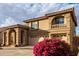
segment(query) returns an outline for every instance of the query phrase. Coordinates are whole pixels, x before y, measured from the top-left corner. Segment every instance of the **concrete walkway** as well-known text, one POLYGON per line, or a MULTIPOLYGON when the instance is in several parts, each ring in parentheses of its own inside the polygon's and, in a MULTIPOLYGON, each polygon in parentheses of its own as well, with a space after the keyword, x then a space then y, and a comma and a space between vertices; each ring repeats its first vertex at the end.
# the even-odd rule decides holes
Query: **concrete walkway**
POLYGON ((33 48, 33 46, 28 46, 26 47, 4 47, 0 48, 0 56, 32 56, 33 48))

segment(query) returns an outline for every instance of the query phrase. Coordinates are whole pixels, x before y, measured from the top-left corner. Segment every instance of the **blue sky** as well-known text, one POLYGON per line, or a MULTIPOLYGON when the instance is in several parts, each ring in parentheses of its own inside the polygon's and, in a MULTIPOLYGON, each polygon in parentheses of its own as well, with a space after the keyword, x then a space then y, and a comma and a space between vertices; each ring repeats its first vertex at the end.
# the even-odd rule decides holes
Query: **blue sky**
POLYGON ((44 14, 53 12, 65 9, 73 7, 75 8, 75 12, 77 19, 78 27, 77 25, 76 32, 78 35, 79 31, 79 22, 78 24, 79 20, 79 4, 75 3, 77 4, 71 3, 12 3, 14 4, 10 3, 3 3, 5 4, 1 3, 0 4, 0 27, 11 26, 9 25, 19 24, 23 24, 23 20, 25 20, 31 18, 38 17, 44 15, 44 14))

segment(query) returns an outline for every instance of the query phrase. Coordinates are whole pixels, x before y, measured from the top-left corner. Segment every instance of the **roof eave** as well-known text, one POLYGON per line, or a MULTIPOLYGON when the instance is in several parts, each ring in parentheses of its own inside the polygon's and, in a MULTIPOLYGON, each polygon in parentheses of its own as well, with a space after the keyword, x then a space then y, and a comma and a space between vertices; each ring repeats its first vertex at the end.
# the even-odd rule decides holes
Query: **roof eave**
MULTIPOLYGON (((45 14, 44 18, 45 17, 48 18, 49 17, 60 14, 71 13, 72 13, 72 17, 73 17, 75 22, 75 26, 77 26, 77 20, 75 15, 74 8, 70 8, 65 10, 64 10, 51 13, 45 14)), ((35 21, 35 19, 40 20, 39 18, 34 18, 32 19, 24 20, 23 22, 27 23, 31 21, 35 21)), ((42 16, 41 19, 43 19, 42 16)))

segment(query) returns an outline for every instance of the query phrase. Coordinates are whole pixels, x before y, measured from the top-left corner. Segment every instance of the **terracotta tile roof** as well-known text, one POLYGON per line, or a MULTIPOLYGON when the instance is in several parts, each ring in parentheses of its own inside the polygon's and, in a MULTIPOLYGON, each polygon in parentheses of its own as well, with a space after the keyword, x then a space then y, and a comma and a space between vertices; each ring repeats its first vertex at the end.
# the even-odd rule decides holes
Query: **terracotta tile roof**
POLYGON ((70 12, 72 16, 74 22, 77 27, 76 15, 75 17, 75 15, 74 8, 70 8, 68 9, 67 9, 55 12, 51 13, 45 14, 45 16, 35 18, 26 20, 23 22, 27 22, 25 23, 30 22, 39 20, 43 20, 49 17, 60 14, 69 13, 70 12))

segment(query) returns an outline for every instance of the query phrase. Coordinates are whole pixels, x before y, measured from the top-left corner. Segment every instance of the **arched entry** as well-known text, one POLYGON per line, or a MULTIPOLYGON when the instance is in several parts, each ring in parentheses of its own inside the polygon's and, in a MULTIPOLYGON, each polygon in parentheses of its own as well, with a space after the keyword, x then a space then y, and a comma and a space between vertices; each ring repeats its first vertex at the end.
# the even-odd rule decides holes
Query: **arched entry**
POLYGON ((16 33, 14 29, 11 29, 9 33, 9 46, 15 46, 16 44, 16 33))

